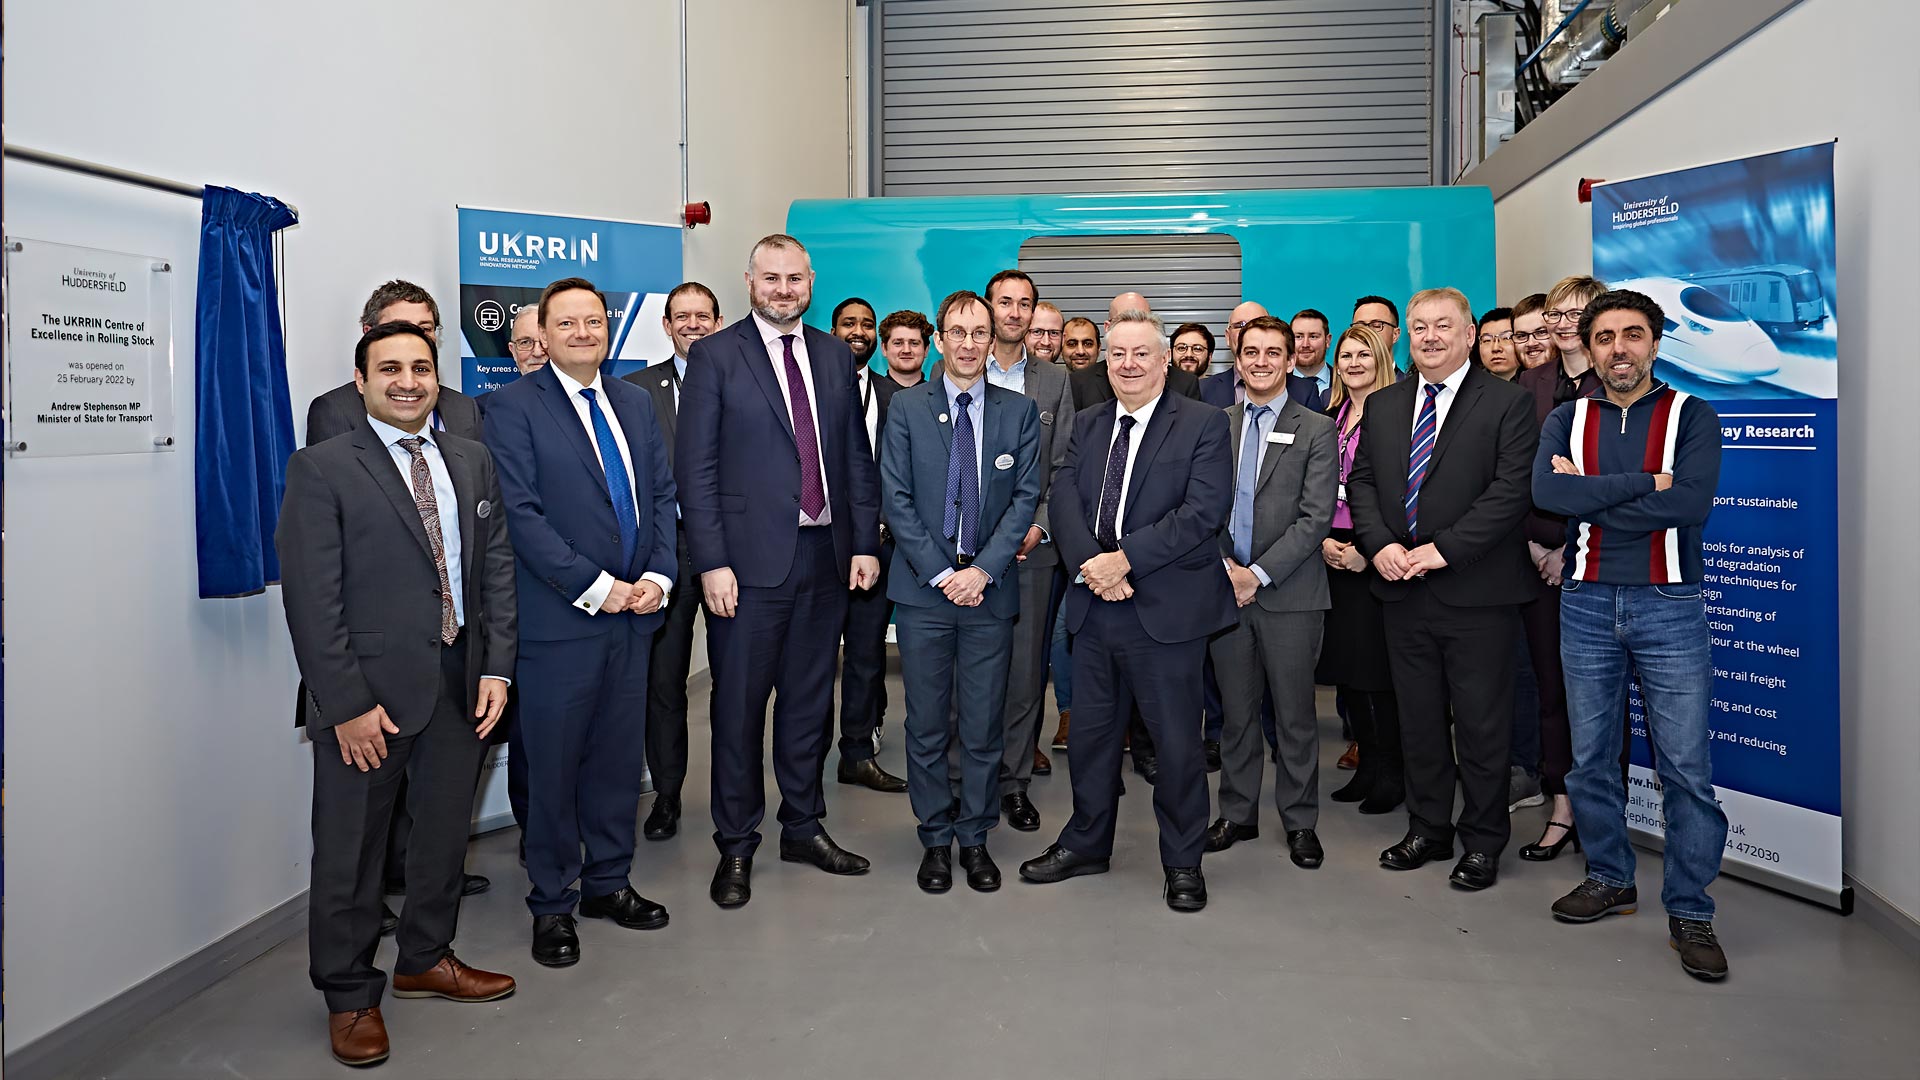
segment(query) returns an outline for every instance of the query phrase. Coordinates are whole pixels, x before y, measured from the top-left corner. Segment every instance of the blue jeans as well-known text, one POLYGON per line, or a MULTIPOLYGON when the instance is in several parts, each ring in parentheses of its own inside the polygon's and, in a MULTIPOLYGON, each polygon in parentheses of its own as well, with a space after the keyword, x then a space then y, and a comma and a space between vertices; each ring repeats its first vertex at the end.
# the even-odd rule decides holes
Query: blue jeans
POLYGON ((1629 677, 1637 673, 1664 798, 1665 837, 1662 903, 1669 916, 1710 921, 1716 908, 1705 890, 1718 874, 1729 826, 1711 784, 1709 712, 1712 676, 1710 641, 1699 584, 1619 586, 1569 580, 1561 588, 1562 657, 1575 762, 1566 784, 1588 860, 1588 876, 1615 889, 1633 885, 1635 859, 1626 830, 1626 790, 1619 767, 1629 677))
POLYGON ((1072 689, 1072 663, 1063 603, 1056 613, 1051 646, 1050 665, 1057 708, 1062 712, 1071 709, 1072 689))

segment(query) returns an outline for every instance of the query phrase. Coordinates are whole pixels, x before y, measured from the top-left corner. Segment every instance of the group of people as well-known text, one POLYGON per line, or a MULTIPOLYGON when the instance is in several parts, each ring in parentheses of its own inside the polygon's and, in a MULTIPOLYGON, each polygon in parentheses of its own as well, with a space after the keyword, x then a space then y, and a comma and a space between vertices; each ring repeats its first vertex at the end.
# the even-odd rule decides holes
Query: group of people
POLYGON ((315 745, 310 975, 328 1002, 332 1053, 351 1065, 385 1060, 384 974, 372 963, 384 922, 398 931, 393 994, 486 1002, 513 992, 513 978, 464 965, 451 950, 460 897, 489 884, 463 868, 469 809, 487 744, 505 735, 536 962, 562 968, 581 959, 576 915, 657 930, 669 914, 632 887, 636 838, 677 835, 688 756, 687 685, 695 609, 704 610, 712 678, 710 810, 719 857, 709 897, 728 910, 750 902, 770 741, 783 859, 845 876, 870 867, 826 833, 823 781, 839 675, 839 782, 907 794, 924 851, 915 880, 927 893, 1000 888, 992 828, 1040 829, 1028 784, 1052 765, 1039 743, 1049 673, 1060 710, 1053 748, 1071 748, 1072 815, 1018 874, 1038 884, 1109 870, 1124 753, 1151 786, 1168 907, 1193 912, 1208 903, 1201 856, 1254 839, 1270 741, 1276 802, 1293 864, 1320 867, 1318 682, 1335 686, 1358 769, 1333 798, 1379 814, 1407 804, 1409 831, 1379 862, 1406 871, 1464 850, 1449 879, 1467 890, 1495 884, 1519 776, 1555 798, 1547 833, 1520 854, 1543 859, 1584 841, 1589 873, 1552 911, 1576 923, 1636 907, 1622 765, 1628 680, 1638 675, 1667 805, 1666 911, 1684 967, 1702 978, 1725 974, 1707 893, 1726 834, 1706 760, 1707 656, 1699 539, 1718 475, 1719 426, 1710 406, 1651 378, 1664 316, 1651 299, 1582 277, 1476 320, 1458 290, 1424 289, 1406 304, 1364 296, 1342 332, 1311 309, 1284 321, 1249 301, 1227 318, 1228 369, 1208 375, 1213 334, 1194 322, 1169 330, 1137 292, 1116 296, 1104 325, 1064 317, 1018 269, 945 296, 932 316, 843 300, 824 332, 804 324, 815 276, 801 241, 775 233, 748 254, 749 317, 726 324, 712 289, 687 281, 666 298, 674 358, 618 380, 603 376, 611 329, 604 296, 580 277, 555 281, 511 322, 510 349, 522 378, 476 400, 439 384, 438 305, 417 285, 390 281, 364 307, 353 381, 316 399, 288 473, 278 537, 287 616, 303 681, 298 712, 315 745), (876 763, 890 618, 904 678, 904 779, 876 763), (644 770, 656 795, 637 829, 644 770), (1516 723, 1516 685, 1539 703, 1516 723), (1217 816, 1205 778, 1220 771, 1217 816), (1410 371, 1393 363, 1404 333, 1410 371), (407 897, 394 918, 381 893, 407 897))

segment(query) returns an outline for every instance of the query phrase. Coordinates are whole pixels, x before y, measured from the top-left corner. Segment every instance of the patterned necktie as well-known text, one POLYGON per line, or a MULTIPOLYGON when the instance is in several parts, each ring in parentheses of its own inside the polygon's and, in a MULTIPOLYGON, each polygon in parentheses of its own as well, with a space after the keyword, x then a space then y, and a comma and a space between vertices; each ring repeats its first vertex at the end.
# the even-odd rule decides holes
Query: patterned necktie
POLYGON ((810 520, 817 520, 825 510, 826 502, 817 438, 809 400, 793 347, 795 335, 781 335, 785 374, 800 468, 800 506, 803 514, 810 520))
POLYGON ((430 469, 423 451, 424 437, 408 437, 397 441, 410 455, 409 475, 415 504, 427 536, 438 577, 441 602, 441 638, 444 644, 451 646, 459 634, 447 565, 438 507, 430 469))
POLYGON ((1250 565, 1253 527, 1253 503, 1262 443, 1262 423, 1272 411, 1268 405, 1255 405, 1248 409, 1249 424, 1243 436, 1242 456, 1240 461, 1230 526, 1236 561, 1243 566, 1250 565))
POLYGON ((1114 550, 1118 544, 1116 525, 1120 507, 1121 493, 1126 471, 1126 462, 1130 447, 1130 432, 1137 422, 1134 416, 1122 416, 1118 418, 1119 432, 1109 450, 1096 522, 1096 538, 1106 550, 1114 550))
POLYGON ((598 403, 596 390, 584 387, 580 392, 588 404, 589 414, 600 456, 608 492, 618 526, 624 561, 616 577, 623 579, 631 567, 639 546, 637 514, 633 491, 619 444, 604 413, 598 403))
POLYGON ((1437 418, 1436 399, 1444 384, 1423 383, 1426 395, 1413 432, 1409 459, 1408 480, 1404 503, 1409 539, 1418 541, 1418 497, 1429 470, 1433 449, 1437 439, 1437 418))
POLYGON ((957 405, 946 487, 947 504, 943 529, 947 538, 957 541, 959 553, 970 556, 976 553, 979 500, 979 475, 975 436, 970 411, 973 395, 963 391, 954 398, 957 405))

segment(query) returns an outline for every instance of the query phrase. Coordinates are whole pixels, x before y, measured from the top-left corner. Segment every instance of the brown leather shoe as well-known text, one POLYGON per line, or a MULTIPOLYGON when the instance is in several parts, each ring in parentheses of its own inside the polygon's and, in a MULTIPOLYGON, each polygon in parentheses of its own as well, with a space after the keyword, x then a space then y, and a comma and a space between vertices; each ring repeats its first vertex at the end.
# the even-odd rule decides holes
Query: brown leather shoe
POLYGON ((359 1067, 376 1065, 387 1059, 390 1051, 388 1038, 380 1008, 376 1007, 329 1014, 329 1030, 332 1055, 343 1064, 359 1067))
POLYGON ((437 965, 425 972, 413 975, 395 973, 392 979, 393 996, 400 998, 438 997, 454 1001, 470 1003, 492 1001, 512 994, 517 986, 511 976, 477 969, 464 964, 450 951, 437 965))
POLYGON ((1351 771, 1357 768, 1359 757, 1359 749, 1356 742, 1350 742, 1344 752, 1337 761, 1337 768, 1351 771))
POLYGON ((1034 754, 1033 774, 1043 776, 1052 774, 1052 763, 1045 753, 1036 747, 1034 754))
POLYGON ((1053 749, 1060 750, 1066 750, 1070 721, 1070 709, 1061 709, 1059 715, 1059 722, 1051 744, 1053 749))

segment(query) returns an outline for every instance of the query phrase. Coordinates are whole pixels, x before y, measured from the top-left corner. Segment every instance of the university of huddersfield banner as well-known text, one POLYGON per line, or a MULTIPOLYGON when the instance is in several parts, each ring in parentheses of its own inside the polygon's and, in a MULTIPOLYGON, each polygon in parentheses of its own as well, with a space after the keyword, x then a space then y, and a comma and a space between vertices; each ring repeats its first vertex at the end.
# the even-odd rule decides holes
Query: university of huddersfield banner
POLYGON ((672 356, 671 341, 662 329, 666 293, 682 280, 682 229, 677 226, 462 207, 458 210, 460 290, 461 390, 470 395, 484 394, 519 377, 507 346, 513 319, 521 307, 537 306, 542 290, 553 281, 568 277, 588 278, 606 295, 609 310, 608 375, 615 378, 672 356))
MULTIPOLYGON (((1593 188, 1593 273, 1612 287, 1644 291, 1667 315, 1654 374, 1678 388, 1710 401, 1721 417, 1724 449, 1718 493, 1705 532, 1705 597, 1714 667, 1711 720, 1713 779, 1731 824, 1724 864, 1729 872, 1846 910, 1852 899, 1842 884, 1837 561, 1837 347, 1833 142, 1602 185, 1593 188)), ((1659 836, 1665 824, 1646 737, 1646 713, 1636 688, 1628 702, 1634 731, 1628 815, 1632 828, 1659 836)))

